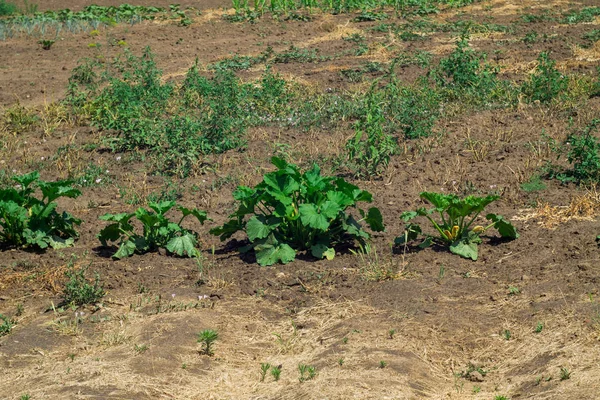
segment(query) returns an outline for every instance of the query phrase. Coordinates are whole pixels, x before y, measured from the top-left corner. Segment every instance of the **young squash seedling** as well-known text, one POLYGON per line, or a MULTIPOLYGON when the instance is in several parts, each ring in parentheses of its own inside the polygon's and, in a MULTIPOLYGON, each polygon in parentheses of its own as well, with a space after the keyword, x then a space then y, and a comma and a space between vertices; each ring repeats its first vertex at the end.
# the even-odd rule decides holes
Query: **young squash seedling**
POLYGON ((211 229, 210 233, 220 236, 221 240, 226 240, 239 230, 245 231, 251 244, 241 249, 242 252, 254 250, 257 261, 261 266, 268 266, 280 262, 284 264, 294 261, 297 251, 309 251, 315 258, 331 260, 335 257, 335 245, 351 244, 355 241, 364 246, 370 235, 362 227, 360 222, 365 221, 373 231, 379 232, 384 230, 381 213, 377 208, 370 208, 367 212, 357 207, 357 202, 372 202, 372 196, 369 192, 362 190, 340 178, 321 175, 320 168, 315 164, 310 170, 303 172, 296 166, 274 156, 271 162, 277 167, 276 171, 264 175, 263 181, 254 188, 239 186, 233 196, 239 203, 238 209, 223 226, 211 229), (345 211, 352 207, 356 208, 362 218, 357 220, 345 211))
POLYGON ((480 236, 492 227, 498 230, 502 238, 515 239, 519 236, 514 226, 500 215, 490 213, 486 215, 486 219, 492 223, 486 226, 473 226, 477 218, 487 205, 498 199, 498 195, 489 195, 485 197, 469 196, 462 199, 453 194, 443 194, 431 192, 421 192, 420 197, 433 205, 433 209, 420 208, 414 211, 403 212, 401 219, 408 223, 404 234, 394 240, 397 245, 403 245, 410 241, 416 240, 421 236, 425 237, 418 247, 425 248, 433 244, 434 242, 448 247, 451 252, 465 258, 477 260, 478 254, 478 244, 483 243, 480 236), (420 225, 408 222, 418 216, 425 216, 431 223, 439 235, 435 236, 424 234, 420 225), (431 215, 438 212, 440 221, 434 220, 431 215))
POLYGON ((176 205, 176 201, 164 201, 159 203, 150 202, 149 206, 154 212, 149 211, 142 207, 138 208, 135 213, 106 214, 100 217, 101 220, 113 222, 102 230, 98 236, 103 246, 107 246, 108 241, 118 241, 119 249, 112 257, 119 259, 128 257, 136 253, 141 254, 163 248, 173 254, 180 256, 196 257, 199 253, 197 247, 197 233, 181 227, 181 222, 189 215, 193 215, 202 225, 208 218, 206 212, 195 209, 190 209, 180 206, 176 207, 182 214, 181 219, 176 223, 169 220, 165 214, 176 205), (130 221, 134 216, 143 226, 143 235, 136 233, 134 228, 130 221))

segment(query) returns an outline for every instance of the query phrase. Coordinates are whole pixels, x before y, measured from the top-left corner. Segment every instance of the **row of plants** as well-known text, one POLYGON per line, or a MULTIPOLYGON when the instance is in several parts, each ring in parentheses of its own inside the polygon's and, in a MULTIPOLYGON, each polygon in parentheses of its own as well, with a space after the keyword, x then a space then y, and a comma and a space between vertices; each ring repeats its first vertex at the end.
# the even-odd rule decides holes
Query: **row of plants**
POLYGON ((184 11, 176 4, 169 5, 169 9, 160 7, 144 6, 136 6, 128 4, 122 4, 118 6, 106 6, 90 5, 85 7, 80 11, 73 11, 69 9, 64 9, 57 11, 49 11, 15 15, 0 19, 0 40, 4 40, 22 35, 29 36, 36 35, 45 36, 52 33, 57 36, 63 31, 75 33, 87 30, 96 30, 101 26, 112 26, 119 23, 136 24, 146 20, 162 19, 179 19, 182 25, 189 25, 191 21, 184 11))
POLYGON ((113 151, 142 150, 153 154, 152 171, 185 177, 202 164, 203 155, 245 147, 245 131, 250 127, 274 124, 308 129, 318 126, 334 126, 354 120, 355 135, 346 144, 346 159, 338 162, 356 177, 376 176, 381 173, 397 149, 399 138, 413 139, 433 134, 435 124, 448 106, 458 102, 474 108, 512 107, 523 101, 549 103, 568 94, 569 78, 558 71, 547 53, 541 53, 536 70, 522 85, 499 79, 497 69, 486 62, 485 56, 470 48, 467 35, 458 40, 456 50, 411 85, 400 81, 395 70, 404 60, 396 59, 366 93, 308 93, 300 86, 287 82, 271 70, 270 64, 281 62, 282 57, 301 62, 311 55, 297 49, 276 53, 269 49, 257 57, 234 56, 209 66, 210 74, 203 73, 197 61, 188 71, 182 85, 165 82, 149 47, 138 57, 128 52, 108 63, 86 61, 72 71, 66 102, 72 113, 86 119, 108 133, 103 142, 113 151), (254 82, 244 82, 233 72, 263 62, 268 66, 260 79, 254 82))
MULTIPOLYGON (((241 230, 250 242, 240 252, 253 252, 258 263, 264 266, 294 261, 297 252, 308 252, 317 259, 334 259, 337 249, 359 246, 364 249, 372 235, 363 228, 364 223, 374 232, 383 232, 385 228, 381 213, 375 206, 365 210, 358 203, 372 203, 372 194, 338 177, 322 175, 317 164, 305 171, 275 156, 271 161, 277 170, 264 175, 261 183, 254 187, 239 186, 233 195, 239 206, 224 225, 211 229, 210 233, 225 241, 241 230)), ((25 248, 63 248, 73 244, 78 235, 75 227, 82 222, 67 212, 58 213, 56 200, 62 197, 75 198, 82 194, 68 181, 48 182, 41 180, 38 171, 12 177, 17 186, 0 190, 0 244, 25 248), (36 188, 42 192, 41 200, 35 196, 36 188)), ((103 246, 116 243, 118 248, 112 257, 119 259, 161 249, 178 256, 198 257, 198 232, 182 227, 183 219, 192 215, 201 225, 209 219, 206 212, 177 205, 175 201, 149 202, 150 211, 140 206, 134 213, 105 214, 99 218, 109 223, 98 235, 103 246), (175 207, 182 215, 178 221, 172 221, 166 214, 175 207), (142 232, 137 229, 141 224, 142 232)), ((423 192, 420 196, 434 206, 430 211, 420 207, 416 212, 404 213, 401 218, 406 221, 418 216, 426 216, 439 233, 438 237, 427 235, 423 246, 435 243, 447 245, 452 253, 477 260, 477 244, 481 242, 480 235, 492 227, 497 228, 503 238, 515 239, 519 236, 510 222, 495 214, 485 216, 491 222, 487 227, 472 226, 483 209, 499 196, 476 197, 470 196, 460 200, 457 196, 423 192), (441 222, 435 222, 431 216, 434 211, 439 213, 441 222)), ((405 244, 422 233, 420 226, 412 223, 407 226, 405 235, 396 240, 396 244, 405 244)))

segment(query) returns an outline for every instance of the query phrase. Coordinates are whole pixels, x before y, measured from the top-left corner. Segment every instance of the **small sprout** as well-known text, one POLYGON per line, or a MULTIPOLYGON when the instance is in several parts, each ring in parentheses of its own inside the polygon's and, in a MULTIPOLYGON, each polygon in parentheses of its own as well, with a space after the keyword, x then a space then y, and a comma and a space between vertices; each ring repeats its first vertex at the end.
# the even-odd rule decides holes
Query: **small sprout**
POLYGON ((300 374, 299 381, 302 382, 313 379, 316 375, 316 370, 314 366, 307 365, 303 364, 299 364, 298 366, 300 374))
POLYGON ((70 353, 67 355, 71 361, 72 362, 74 361, 75 355, 74 353, 70 353))
POLYGON ((338 364, 339 366, 343 366, 344 362, 345 362, 343 358, 339 358, 341 359, 338 359, 338 364))
POLYGON ((514 286, 509 286, 508 290, 508 294, 511 295, 517 295, 521 293, 519 288, 514 286))
POLYGON ((185 363, 183 363, 181 367, 183 369, 187 369, 187 364, 185 363))
POLYGON ((260 382, 264 382, 265 376, 266 378, 266 373, 268 372, 271 367, 272 366, 268 363, 261 363, 261 373, 260 382))
POLYGON ((100 35, 100 31, 95 29, 96 30, 92 30, 90 33, 90 37, 91 35, 92 37, 100 35))
POLYGON ((386 361, 381 360, 379 363, 379 368, 381 369, 385 368, 388 364, 386 361))
POLYGON ((210 329, 205 329, 198 334, 198 343, 202 343, 204 354, 209 355, 213 355, 212 346, 214 342, 218 339, 218 332, 214 330, 210 329))
POLYGON ((280 378, 281 370, 281 366, 272 366, 270 371, 275 381, 278 381, 280 378))
POLYGON ((503 336, 506 341, 507 339, 507 341, 511 339, 511 335, 512 336, 510 331, 506 329, 507 330, 503 330, 502 335, 503 336))
POLYGON ((481 391, 481 387, 479 386, 474 386, 472 391, 473 391, 474 394, 476 394, 480 392, 481 391))
POLYGON ((50 50, 52 46, 55 42, 54 40, 41 40, 37 43, 40 44, 44 50, 50 50))
POLYGON ((388 331, 388 335, 389 339, 393 339, 396 332, 395 329, 391 329, 388 331))
POLYGON ((348 337, 344 337, 342 340, 343 344, 347 344, 348 342, 348 337))
POLYGON ((538 322, 534 331, 536 333, 541 333, 544 327, 543 323, 542 322, 538 322))
POLYGON ((563 381, 571 378, 571 372, 565 367, 561 367, 560 370, 560 380, 563 381))
POLYGON ((148 350, 149 347, 146 344, 140 345, 135 344, 134 346, 134 350, 137 354, 141 354, 148 350))

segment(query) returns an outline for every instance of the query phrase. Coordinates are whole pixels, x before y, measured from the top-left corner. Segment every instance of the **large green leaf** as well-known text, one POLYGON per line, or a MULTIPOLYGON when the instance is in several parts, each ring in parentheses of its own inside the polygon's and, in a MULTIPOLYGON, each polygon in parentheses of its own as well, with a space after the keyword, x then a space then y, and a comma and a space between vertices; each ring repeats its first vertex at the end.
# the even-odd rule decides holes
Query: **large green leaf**
POLYGON ((161 202, 150 202, 149 201, 148 206, 158 214, 162 215, 169 211, 171 208, 175 206, 176 202, 174 201, 163 201, 161 202))
POLYGON ((196 247, 196 238, 191 234, 186 234, 184 235, 172 238, 166 245, 166 249, 170 252, 179 256, 187 255, 189 257, 196 257, 199 253, 196 247))
POLYGON ((316 208, 313 204, 302 204, 299 208, 300 218, 303 224, 306 226, 323 231, 326 231, 329 227, 329 223, 326 217, 318 212, 316 208))
POLYGON ((54 249, 63 249, 65 248, 70 247, 74 244, 75 238, 71 237, 67 238, 62 238, 55 235, 48 237, 48 242, 50 246, 54 249))
POLYGON ((320 209, 320 213, 330 220, 335 219, 338 215, 341 210, 342 212, 342 208, 335 202, 330 200, 326 200, 321 206, 320 209))
POLYGON ((319 259, 327 258, 329 260, 333 260, 335 256, 335 249, 331 248, 326 245, 322 244, 317 244, 311 247, 311 254, 315 257, 319 259))
POLYGON ((49 204, 60 197, 76 198, 81 195, 81 191, 73 187, 72 188, 73 181, 68 181, 46 182, 40 181, 39 186, 41 190, 44 197, 49 204))
POLYGON ((494 227, 497 229, 501 236, 505 238, 516 239, 520 236, 519 235, 515 227, 510 222, 505 219, 500 215, 489 213, 491 214, 487 214, 486 219, 491 221, 494 223, 494 227))
POLYGON ((365 221, 373 231, 377 232, 381 232, 385 231, 385 227, 383 221, 382 214, 378 208, 373 207, 368 210, 367 216, 365 217, 365 221))
POLYGON ((137 248, 136 243, 132 240, 128 240, 120 244, 118 251, 111 257, 118 259, 126 258, 134 254, 137 248))
POLYGON ((266 238, 261 240, 255 244, 254 248, 257 261, 261 266, 269 266, 279 262, 286 264, 294 260, 296 253, 287 243, 278 243, 273 234, 271 234, 266 238))
POLYGON ((225 240, 229 238, 239 230, 243 230, 245 225, 241 219, 232 219, 227 221, 224 225, 210 229, 209 233, 216 236, 219 236, 221 241, 225 240))
POLYGON ((118 241, 121 236, 121 231, 118 223, 113 223, 103 228, 98 235, 98 238, 101 242, 103 246, 107 246, 107 241, 118 241))
POLYGON ((179 205, 178 209, 183 215, 185 217, 189 215, 192 215, 197 218, 197 219, 202 225, 206 220, 210 220, 207 215, 207 213, 196 208, 192 209, 187 208, 179 205))
POLYGON ((456 254, 465 258, 469 258, 473 260, 477 260, 478 252, 477 243, 464 240, 456 241, 449 246, 450 251, 455 254, 456 254))
POLYGON ((40 178, 40 175, 38 171, 33 171, 31 172, 23 175, 11 177, 13 178, 11 179, 18 183, 22 186, 22 190, 28 188, 30 184, 36 181, 40 178))
POLYGON ((355 204, 354 199, 349 196, 343 192, 339 191, 332 191, 334 190, 327 192, 327 196, 328 200, 332 201, 340 206, 340 208, 344 209, 347 207, 355 204))
POLYGON ((421 198, 426 200, 434 206, 438 211, 442 211, 446 209, 451 203, 455 199, 459 198, 455 195, 448 195, 439 193, 431 192, 423 192, 419 194, 421 198))
POLYGON ((267 237, 279 224, 281 221, 280 219, 275 217, 253 216, 248 221, 246 224, 246 230, 249 240, 253 242, 258 239, 262 239, 267 237))

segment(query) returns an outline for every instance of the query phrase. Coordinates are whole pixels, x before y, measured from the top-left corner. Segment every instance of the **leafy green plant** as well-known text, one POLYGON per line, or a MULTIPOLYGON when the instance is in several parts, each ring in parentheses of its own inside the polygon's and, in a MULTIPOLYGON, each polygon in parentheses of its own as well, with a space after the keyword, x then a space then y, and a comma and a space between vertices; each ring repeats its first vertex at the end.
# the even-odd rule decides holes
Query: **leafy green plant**
POLYGON ((73 306, 78 306, 96 303, 104 296, 105 292, 101 283, 99 274, 95 272, 93 284, 86 277, 87 268, 83 268, 76 270, 72 267, 65 272, 66 277, 69 279, 66 284, 63 291, 64 304, 67 304, 73 306))
POLYGON ((487 205, 498 199, 498 195, 489 195, 485 197, 469 196, 462 199, 453 194, 442 194, 431 192, 421 192, 420 197, 434 206, 433 209, 419 208, 415 211, 404 212, 401 216, 402 221, 407 222, 404 235, 396 238, 395 243, 401 245, 417 239, 421 236, 425 237, 419 247, 424 248, 436 243, 447 246, 452 253, 474 260, 478 258, 478 246, 482 241, 480 236, 492 227, 496 228, 503 238, 512 239, 519 238, 515 227, 500 215, 490 213, 486 215, 486 219, 492 222, 486 226, 473 226, 477 218, 487 205), (420 225, 408 222, 418 216, 424 216, 429 220, 437 232, 436 236, 423 233, 420 225), (431 215, 435 213, 439 214, 439 221, 434 220, 431 215))
POLYGON ((203 346, 203 350, 204 354, 211 356, 213 353, 212 347, 215 341, 218 340, 219 336, 217 331, 210 329, 205 329, 198 333, 198 342, 203 346))
POLYGON ((391 157, 394 153, 397 147, 397 143, 393 137, 383 131, 384 116, 381 106, 381 97, 372 92, 367 99, 365 114, 356 124, 354 137, 349 140, 346 145, 348 164, 355 177, 362 178, 379 176, 384 172, 388 165, 391 157))
POLYGON ((298 367, 300 373, 299 380, 301 382, 302 382, 313 379, 316 375, 316 370, 314 366, 302 364, 299 364, 298 367))
POLYGON ((281 373, 281 366, 272 366, 270 372, 273 377, 275 381, 279 381, 281 373))
POLYGON ((73 187, 71 181, 64 180, 53 182, 47 182, 40 179, 39 172, 34 171, 27 174, 11 177, 17 184, 14 188, 0 189, 0 243, 4 245, 45 249, 49 246, 56 249, 71 246, 78 234, 74 227, 82 222, 67 212, 58 213, 56 200, 62 197, 75 198, 82 193, 73 187), (38 187, 42 194, 42 198, 38 199, 33 195, 38 187))
POLYGON ((12 320, 8 317, 2 314, 0 314, 0 337, 4 336, 10 333, 12 329, 13 325, 12 320))
POLYGON ((50 50, 52 46, 55 42, 55 40, 49 40, 46 39, 38 41, 38 44, 40 44, 44 50, 50 50))
POLYGON ((566 90, 568 85, 568 78, 555 69, 555 61, 550 59, 548 52, 541 52, 538 58, 538 63, 536 70, 522 86, 522 93, 526 96, 529 101, 539 101, 543 103, 548 103, 566 90))
POLYGON ((261 368, 260 382, 264 382, 266 375, 266 374, 269 370, 271 368, 271 364, 267 363, 261 363, 260 369, 261 368))
POLYGON ((202 224, 208 219, 206 212, 181 206, 176 207, 183 215, 177 223, 171 221, 165 214, 176 205, 176 201, 164 201, 159 203, 151 202, 147 205, 155 212, 140 207, 133 213, 105 214, 99 218, 104 221, 113 222, 101 231, 98 236, 103 246, 107 246, 109 241, 118 242, 119 248, 113 257, 119 259, 131 256, 135 253, 141 254, 163 248, 174 254, 181 256, 196 257, 199 253, 197 247, 197 233, 182 227, 181 223, 187 216, 192 215, 202 224), (143 226, 143 234, 137 234, 134 227, 130 221, 134 216, 143 226))
POLYGON ((18 9, 16 5, 11 2, 7 2, 6 0, 0 0, 0 16, 6 16, 11 15, 17 13, 18 9))
POLYGON ((372 207, 366 212, 356 206, 358 202, 372 202, 372 196, 368 191, 364 191, 340 178, 321 175, 320 168, 316 164, 304 173, 298 167, 274 156, 271 160, 278 170, 264 175, 263 181, 254 188, 240 186, 234 193, 234 198, 240 203, 238 209, 223 226, 212 229, 210 233, 220 236, 221 240, 226 240, 239 230, 245 231, 251 243, 240 250, 244 252, 254 250, 257 261, 262 267, 281 262, 285 264, 294 260, 297 251, 309 250, 314 257, 332 259, 336 256, 334 246, 351 243, 355 240, 364 245, 371 236, 361 227, 360 222, 365 221, 373 231, 384 231, 380 210, 372 207), (358 220, 345 212, 349 208, 357 208, 362 218, 358 220))
POLYGON ((381 360, 379 363, 379 368, 381 369, 385 368, 388 364, 386 361, 381 360))
POLYGON ((560 379, 561 381, 570 379, 571 375, 571 372, 565 367, 561 367, 560 370, 560 379))
POLYGON ((469 46, 469 38, 467 34, 463 33, 456 43, 456 48, 447 58, 443 58, 440 62, 438 70, 433 72, 434 77, 441 86, 460 91, 463 90, 477 92, 481 95, 489 93, 493 88, 497 80, 496 77, 497 71, 484 62, 486 58, 485 54, 479 54, 469 46))

